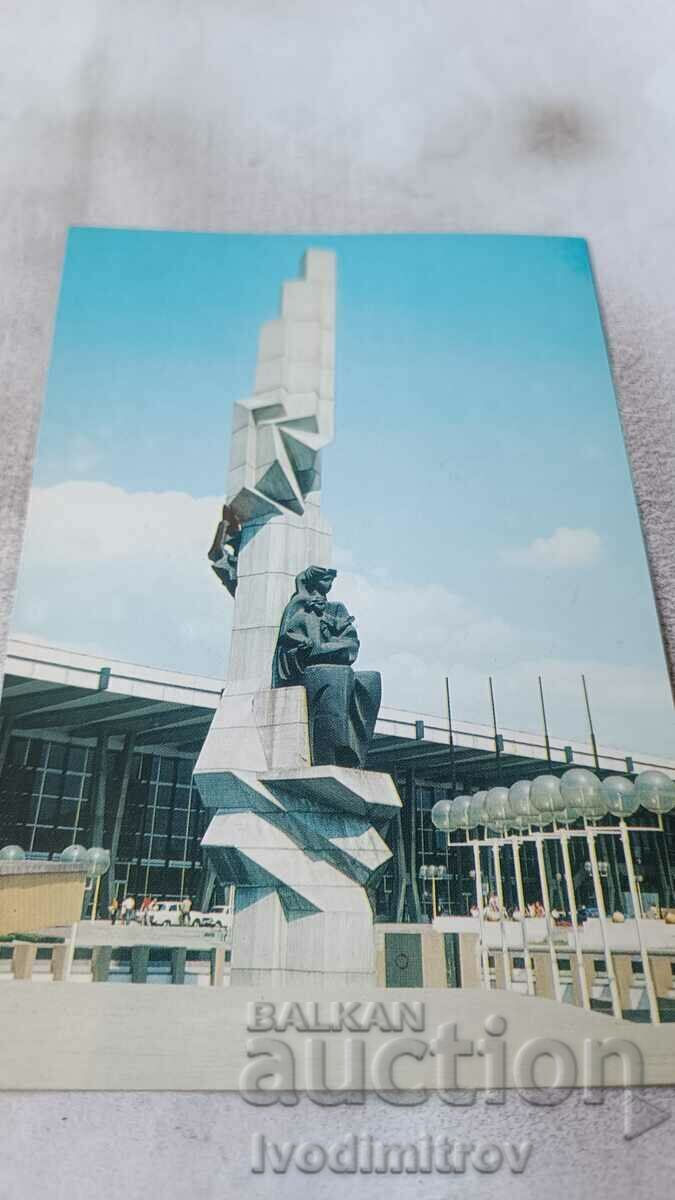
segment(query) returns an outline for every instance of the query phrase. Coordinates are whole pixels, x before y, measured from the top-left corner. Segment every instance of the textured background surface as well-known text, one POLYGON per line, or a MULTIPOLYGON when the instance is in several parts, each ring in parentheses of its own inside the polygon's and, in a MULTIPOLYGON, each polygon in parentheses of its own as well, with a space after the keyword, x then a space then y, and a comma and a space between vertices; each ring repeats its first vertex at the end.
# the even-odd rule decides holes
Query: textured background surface
MULTIPOLYGON (((327 0, 63 0, 3 0, 1 61, 0 386, 2 425, 0 517, 0 643, 5 643, 67 225, 76 223, 204 230, 410 230, 576 234, 589 238, 666 641, 675 659, 675 439, 672 392, 675 369, 675 166, 675 12, 668 1, 600 0, 454 0, 372 0, 339 6, 327 0)), ((5 1155, 0 1195, 117 1195, 111 1170, 129 1198, 160 1187, 166 1197, 228 1195, 243 1181, 250 1111, 234 1098, 83 1096, 2 1097, 5 1155)), ((630 1195, 645 1178, 660 1192, 673 1161, 673 1133, 657 1130, 634 1142, 621 1142, 608 1110, 567 1106, 543 1117, 539 1152, 515 1185, 525 1194, 630 1195)), ((345 1184, 337 1175, 250 1178, 251 1195, 298 1189, 326 1196, 345 1184)), ((531 1109, 487 1119, 483 1108, 473 1121, 483 1136, 511 1136, 530 1126, 531 1109)), ((270 1114, 270 1129, 299 1127, 299 1139, 349 1120, 270 1114)), ((401 1194, 443 1195, 453 1183, 412 1176, 395 1184, 401 1194)), ((488 1196, 504 1184, 500 1175, 464 1177, 463 1190, 488 1196)), ((369 1106, 367 1124, 393 1132, 392 1110, 369 1106)), ((366 1195, 381 1194, 382 1180, 363 1178, 352 1184, 366 1195)), ((416 1124, 403 1109, 399 1137, 416 1124)))

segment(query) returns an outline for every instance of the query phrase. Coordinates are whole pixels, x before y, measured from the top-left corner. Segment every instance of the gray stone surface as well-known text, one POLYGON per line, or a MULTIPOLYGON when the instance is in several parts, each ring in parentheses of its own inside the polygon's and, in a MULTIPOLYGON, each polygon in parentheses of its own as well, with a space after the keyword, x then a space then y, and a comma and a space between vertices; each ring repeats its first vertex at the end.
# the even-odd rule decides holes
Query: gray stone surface
MULTIPOLYGON (((0 594, 3 640, 11 604, 67 223, 195 229, 422 230, 579 234, 590 241, 622 412, 671 663, 675 644, 675 341, 675 240, 672 235, 675 182, 675 73, 672 60, 675 13, 668 0, 618 6, 608 0, 514 0, 396 3, 378 0, 337 10, 328 0, 216 5, 210 0, 147 0, 141 5, 94 0, 6 0, 2 13, 1 293, 0 594)), ((346 1188, 341 1176, 249 1175, 250 1109, 236 1096, 69 1095, 0 1096, 4 1146, 2 1188, 8 1196, 84 1197, 181 1197, 334 1195, 346 1188)), ((627 1142, 621 1131, 622 1097, 615 1096, 596 1109, 571 1100, 555 1110, 515 1105, 451 1111, 437 1104, 424 1117, 374 1101, 356 1116, 311 1105, 266 1111, 257 1126, 278 1140, 331 1137, 340 1128, 408 1141, 412 1125, 483 1138, 532 1137, 533 1159, 516 1185, 521 1196, 666 1195, 672 1182, 673 1140, 669 1125, 627 1142)), ((452 1182, 387 1176, 387 1195, 445 1195, 452 1182)), ((468 1195, 501 1196, 506 1182, 501 1173, 455 1180, 468 1195)), ((382 1177, 348 1178, 357 1195, 382 1195, 382 1177)))
POLYGON ((233 771, 218 772, 212 777, 199 776, 199 789, 217 809, 201 842, 208 861, 222 884, 236 884, 231 976, 232 985, 289 986, 297 996, 321 981, 328 992, 338 987, 375 985, 375 964, 372 908, 365 889, 372 876, 392 855, 382 835, 401 803, 390 775, 334 766, 308 766, 292 771, 266 771, 253 778, 233 771))

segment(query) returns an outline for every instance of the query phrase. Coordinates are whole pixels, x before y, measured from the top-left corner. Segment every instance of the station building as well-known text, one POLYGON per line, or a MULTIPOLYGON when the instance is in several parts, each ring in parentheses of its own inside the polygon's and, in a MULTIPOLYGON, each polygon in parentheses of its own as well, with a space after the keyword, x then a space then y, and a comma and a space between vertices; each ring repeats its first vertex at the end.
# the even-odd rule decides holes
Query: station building
MULTIPOLYGON (((198 908, 226 901, 201 856, 200 844, 209 819, 191 779, 193 770, 225 681, 124 663, 17 639, 10 639, 0 709, 0 845, 19 844, 31 860, 51 860, 71 844, 102 845, 110 851, 112 863, 99 894, 103 913, 113 893, 174 899, 189 895, 198 908)), ((476 895, 471 859, 458 834, 450 840, 431 825, 430 810, 437 800, 547 774, 561 775, 571 766, 585 766, 603 776, 657 769, 675 778, 675 762, 641 755, 634 749, 601 749, 552 737, 453 721, 452 735, 447 719, 382 707, 366 768, 391 773, 404 803, 390 834, 393 858, 377 882, 372 898, 378 922, 419 923, 432 919, 432 886, 425 874, 430 864, 443 869, 434 888, 437 914, 467 915, 476 895)), ((657 817, 640 812, 643 832, 634 834, 633 848, 645 904, 673 905, 672 864, 675 857, 675 818, 669 813, 660 830, 657 817)), ((600 837, 598 849, 608 912, 625 909, 628 887, 616 837, 600 837)), ((572 846, 576 903, 592 905, 594 896, 581 838, 572 846)), ((546 866, 552 904, 566 908, 557 844, 548 843, 546 866)), ((532 847, 523 846, 522 865, 526 901, 540 898, 539 874, 532 847)), ((506 907, 516 907, 515 883, 506 870, 503 882, 506 907)), ((485 864, 487 883, 492 886, 489 854, 485 864)))

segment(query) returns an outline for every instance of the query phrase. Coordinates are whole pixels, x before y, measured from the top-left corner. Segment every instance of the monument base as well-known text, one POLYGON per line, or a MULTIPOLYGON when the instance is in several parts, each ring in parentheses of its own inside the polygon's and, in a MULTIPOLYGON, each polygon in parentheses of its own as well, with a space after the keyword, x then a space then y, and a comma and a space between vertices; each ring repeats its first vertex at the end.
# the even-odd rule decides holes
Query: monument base
POLYGON ((230 982, 241 985, 375 986, 373 914, 366 887, 392 857, 382 834, 399 811, 400 799, 390 775, 331 765, 249 772, 219 769, 212 768, 194 776, 203 798, 215 811, 202 843, 209 864, 222 884, 235 884, 235 912, 230 982))
POLYGON ((238 888, 234 922, 230 980, 231 986, 319 986, 324 988, 356 986, 375 987, 375 956, 372 911, 365 889, 347 885, 337 889, 328 889, 333 895, 324 897, 324 903, 347 906, 295 917, 284 904, 278 892, 273 891, 254 901, 247 888, 238 888))

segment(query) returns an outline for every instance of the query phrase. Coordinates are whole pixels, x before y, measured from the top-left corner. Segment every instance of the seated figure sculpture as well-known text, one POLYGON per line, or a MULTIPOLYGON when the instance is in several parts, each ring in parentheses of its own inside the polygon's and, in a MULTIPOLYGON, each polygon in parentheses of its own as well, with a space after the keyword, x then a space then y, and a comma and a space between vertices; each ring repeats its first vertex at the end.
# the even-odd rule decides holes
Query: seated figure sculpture
POLYGON ((352 667, 357 657, 360 645, 353 618, 342 603, 328 602, 327 597, 336 575, 336 570, 311 565, 296 577, 296 590, 285 608, 280 627, 273 663, 272 686, 276 688, 301 685, 306 689, 308 709, 310 745, 313 766, 330 764, 348 767, 364 767, 381 700, 381 675, 377 672, 355 672, 352 667))

